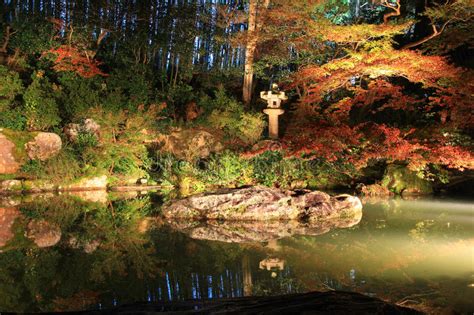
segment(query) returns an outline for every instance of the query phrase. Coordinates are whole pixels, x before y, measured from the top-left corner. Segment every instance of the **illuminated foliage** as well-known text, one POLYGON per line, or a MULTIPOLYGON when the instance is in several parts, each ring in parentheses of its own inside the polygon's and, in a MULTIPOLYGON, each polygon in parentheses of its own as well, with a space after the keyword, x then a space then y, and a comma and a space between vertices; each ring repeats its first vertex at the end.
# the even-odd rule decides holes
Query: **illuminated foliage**
MULTIPOLYGON (((461 170, 474 168, 470 137, 464 133, 473 128, 472 109, 473 71, 456 67, 446 57, 425 55, 418 51, 394 48, 393 38, 408 28, 414 22, 388 23, 386 13, 383 24, 358 24, 344 25, 339 23, 315 21, 309 29, 323 39, 330 41, 326 46, 334 47, 334 54, 302 67, 293 75, 287 87, 295 89, 300 97, 300 103, 297 110, 298 121, 291 122, 283 139, 283 148, 288 156, 299 156, 308 159, 322 159, 329 162, 351 165, 360 170, 374 161, 383 161, 387 163, 402 163, 422 176, 430 177, 430 165, 442 165, 448 168, 461 170)), ((460 9, 463 4, 458 4, 456 19, 461 20, 460 15, 469 19, 469 13, 460 9)), ((393 3, 385 6, 395 11, 400 8, 393 3)), ((434 19, 434 9, 427 12, 434 19)))
POLYGON ((55 57, 53 61, 54 63, 54 70, 58 72, 64 71, 68 71, 73 72, 80 76, 87 78, 90 78, 98 75, 103 76, 107 75, 99 69, 100 62, 87 56, 84 52, 79 51, 79 49, 75 47, 67 45, 62 45, 56 48, 50 50, 45 54, 53 54, 55 57))

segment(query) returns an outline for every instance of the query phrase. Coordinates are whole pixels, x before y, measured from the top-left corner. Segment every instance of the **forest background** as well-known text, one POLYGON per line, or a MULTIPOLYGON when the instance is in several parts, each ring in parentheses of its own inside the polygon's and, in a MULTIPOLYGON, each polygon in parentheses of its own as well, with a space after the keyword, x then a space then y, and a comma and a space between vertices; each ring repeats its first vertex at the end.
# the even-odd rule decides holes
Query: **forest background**
POLYGON ((19 148, 35 133, 42 131, 58 133, 64 142, 60 155, 45 161, 30 159, 17 152, 22 165, 19 171, 2 177, 62 182, 72 182, 85 177, 106 175, 110 185, 130 184, 144 178, 150 183, 158 182, 164 187, 180 187, 185 194, 219 187, 233 187, 254 184, 298 188, 357 188, 367 194, 437 191, 472 179, 473 79, 473 26, 474 8, 472 1, 386 0, 371 2, 360 0, 295 1, 179 0, 132 1, 4 0, 1 4, 0 45, 0 129, 19 148), (265 141, 265 118, 261 112, 265 106, 256 92, 268 89, 274 82, 289 94, 280 142, 265 141), (67 127, 88 120, 100 126, 100 133, 82 128, 75 138, 68 136, 67 127))

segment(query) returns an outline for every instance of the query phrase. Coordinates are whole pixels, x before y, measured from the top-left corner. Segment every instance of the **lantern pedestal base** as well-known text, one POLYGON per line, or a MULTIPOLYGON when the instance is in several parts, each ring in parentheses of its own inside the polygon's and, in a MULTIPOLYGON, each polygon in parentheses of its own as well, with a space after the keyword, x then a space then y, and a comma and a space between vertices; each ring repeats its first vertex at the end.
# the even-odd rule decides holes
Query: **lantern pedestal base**
POLYGON ((269 116, 269 137, 272 139, 278 139, 279 137, 279 125, 278 116, 283 114, 285 110, 278 108, 268 108, 263 110, 263 112, 269 116))

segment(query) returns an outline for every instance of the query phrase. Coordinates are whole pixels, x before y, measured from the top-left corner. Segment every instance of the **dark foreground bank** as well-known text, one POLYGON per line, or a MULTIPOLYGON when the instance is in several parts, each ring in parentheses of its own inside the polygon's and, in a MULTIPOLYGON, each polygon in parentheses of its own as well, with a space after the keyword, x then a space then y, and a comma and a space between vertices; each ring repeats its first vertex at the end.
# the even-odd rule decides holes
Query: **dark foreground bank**
POLYGON ((126 305, 111 309, 92 311, 77 312, 67 314, 185 314, 298 314, 423 314, 421 312, 408 308, 385 302, 377 298, 367 296, 359 293, 338 291, 331 291, 329 292, 313 292, 301 294, 295 294, 267 297, 248 297, 227 299, 207 300, 191 300, 179 302, 169 302, 137 303, 126 305))

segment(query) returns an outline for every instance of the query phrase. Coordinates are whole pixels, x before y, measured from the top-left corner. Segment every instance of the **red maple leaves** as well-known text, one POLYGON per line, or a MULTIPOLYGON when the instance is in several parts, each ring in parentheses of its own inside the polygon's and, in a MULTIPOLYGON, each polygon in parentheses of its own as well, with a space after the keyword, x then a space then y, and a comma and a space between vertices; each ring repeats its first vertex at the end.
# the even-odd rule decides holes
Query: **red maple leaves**
POLYGON ((76 48, 72 46, 68 45, 62 45, 57 48, 51 49, 43 54, 52 54, 55 56, 53 69, 58 72, 63 71, 68 71, 73 72, 82 77, 86 78, 90 78, 98 75, 103 76, 107 75, 98 67, 102 64, 100 62, 94 59, 88 57, 86 53, 80 51, 76 48))

